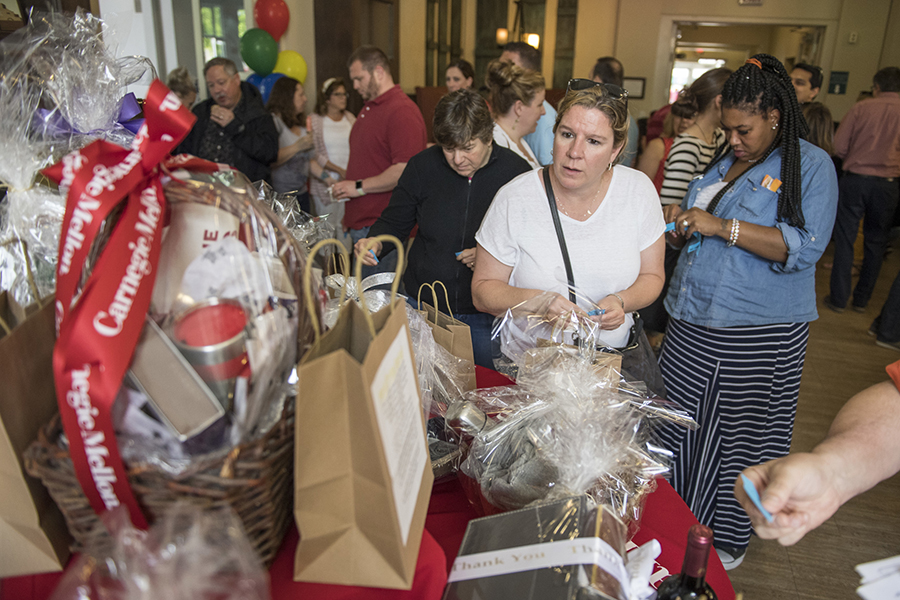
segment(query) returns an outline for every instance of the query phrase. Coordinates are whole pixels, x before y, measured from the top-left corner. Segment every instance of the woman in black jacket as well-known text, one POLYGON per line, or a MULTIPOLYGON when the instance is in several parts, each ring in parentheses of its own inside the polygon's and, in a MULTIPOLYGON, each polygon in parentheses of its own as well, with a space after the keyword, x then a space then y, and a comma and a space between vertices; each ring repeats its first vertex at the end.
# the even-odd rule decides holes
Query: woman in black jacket
MULTIPOLYGON (((460 90, 443 97, 435 109, 433 132, 437 144, 410 159, 393 192, 390 203, 368 232, 370 237, 389 234, 405 240, 415 225, 419 228, 410 251, 403 282, 409 294, 414 294, 424 282, 442 281, 449 290, 450 308, 456 318, 470 325, 475 363, 492 369, 490 338, 493 316, 476 311, 471 296, 472 273, 477 259, 475 234, 497 191, 515 177, 530 170, 528 163, 512 151, 493 145, 493 121, 486 103, 478 94, 469 90, 460 90)), ((370 255, 361 256, 369 237, 356 243, 355 252, 367 265, 375 265, 375 259, 370 255)), ((379 256, 383 248, 376 242, 374 252, 379 256)))

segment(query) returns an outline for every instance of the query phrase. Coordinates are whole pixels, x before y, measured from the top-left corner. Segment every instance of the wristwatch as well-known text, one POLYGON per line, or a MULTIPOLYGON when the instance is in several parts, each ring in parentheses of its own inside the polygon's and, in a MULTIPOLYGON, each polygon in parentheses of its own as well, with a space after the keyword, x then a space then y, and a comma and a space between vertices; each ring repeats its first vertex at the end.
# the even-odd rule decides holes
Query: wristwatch
POLYGON ((363 189, 363 181, 361 180, 357 180, 356 183, 356 190, 359 196, 363 196, 366 192, 363 189))

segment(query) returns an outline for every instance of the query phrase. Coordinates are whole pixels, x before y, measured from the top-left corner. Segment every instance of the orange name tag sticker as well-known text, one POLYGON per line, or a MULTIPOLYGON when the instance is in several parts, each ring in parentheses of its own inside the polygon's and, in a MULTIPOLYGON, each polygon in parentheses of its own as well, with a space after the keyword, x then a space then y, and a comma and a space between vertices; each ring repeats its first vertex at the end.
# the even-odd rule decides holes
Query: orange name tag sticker
POLYGON ((767 174, 762 181, 762 186, 771 191, 776 192, 780 187, 782 183, 781 180, 774 178, 767 174))

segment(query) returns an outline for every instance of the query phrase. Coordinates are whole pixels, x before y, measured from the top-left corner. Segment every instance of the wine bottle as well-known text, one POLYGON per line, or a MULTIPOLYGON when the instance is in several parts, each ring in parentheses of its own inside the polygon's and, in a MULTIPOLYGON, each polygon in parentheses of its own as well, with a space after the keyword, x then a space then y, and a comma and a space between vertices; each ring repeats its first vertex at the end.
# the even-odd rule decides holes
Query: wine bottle
POLYGON ((688 533, 686 550, 681 573, 670 576, 658 587, 657 600, 717 600, 717 596, 710 586, 705 581, 709 554, 713 541, 713 532, 710 528, 698 524, 691 527, 688 533))

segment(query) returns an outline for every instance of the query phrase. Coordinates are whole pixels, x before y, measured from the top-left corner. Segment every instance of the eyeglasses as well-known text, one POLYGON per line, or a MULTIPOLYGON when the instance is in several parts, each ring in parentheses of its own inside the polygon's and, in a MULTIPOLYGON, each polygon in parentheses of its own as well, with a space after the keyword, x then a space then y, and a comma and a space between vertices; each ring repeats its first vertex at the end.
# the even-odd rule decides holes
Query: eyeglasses
POLYGON ((614 84, 608 84, 587 79, 577 78, 569 80, 567 87, 566 94, 572 91, 580 91, 600 87, 604 89, 610 96, 624 101, 627 108, 628 91, 614 84))
POLYGON ((346 97, 347 97, 350 95, 346 92, 334 92, 336 93, 332 93, 331 96, 346 97))

